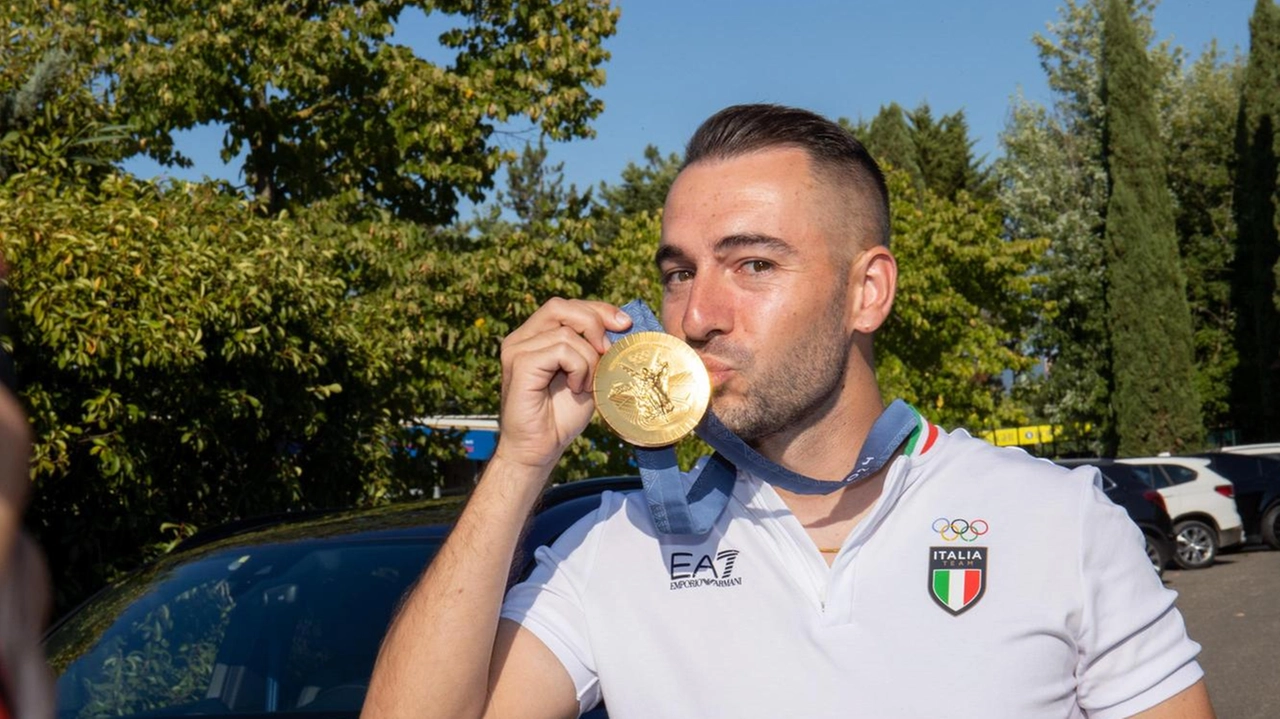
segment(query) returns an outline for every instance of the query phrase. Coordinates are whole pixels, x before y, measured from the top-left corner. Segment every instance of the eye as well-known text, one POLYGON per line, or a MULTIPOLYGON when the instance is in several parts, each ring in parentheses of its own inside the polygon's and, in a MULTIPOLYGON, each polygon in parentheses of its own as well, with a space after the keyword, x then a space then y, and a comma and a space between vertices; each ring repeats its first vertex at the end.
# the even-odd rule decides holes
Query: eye
POLYGON ((774 263, 765 260, 753 259, 742 263, 741 269, 749 274, 759 274, 767 272, 771 270, 775 267, 774 263))
POLYGON ((662 274, 661 281, 664 286, 670 286, 686 282, 692 279, 694 273, 690 270, 684 269, 673 269, 662 274))

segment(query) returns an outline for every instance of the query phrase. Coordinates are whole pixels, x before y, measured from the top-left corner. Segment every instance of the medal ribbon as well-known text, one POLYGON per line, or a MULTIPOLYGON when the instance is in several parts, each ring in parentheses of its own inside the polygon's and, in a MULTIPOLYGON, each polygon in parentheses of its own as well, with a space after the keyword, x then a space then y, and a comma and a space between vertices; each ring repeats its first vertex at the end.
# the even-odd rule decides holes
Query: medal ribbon
MULTIPOLYGON (((916 413, 902 400, 894 400, 875 422, 850 473, 843 480, 833 481, 813 479, 782 467, 760 454, 725 426, 709 410, 694 432, 716 451, 711 457, 701 457, 687 475, 679 470, 674 447, 647 448, 635 447, 634 452, 648 506, 656 528, 661 534, 702 535, 708 533, 728 504, 738 468, 744 470, 777 487, 799 494, 827 494, 865 479, 879 471, 917 427, 916 413)), ((620 308, 633 319, 632 327, 623 333, 605 332, 612 342, 637 331, 665 331, 648 306, 642 300, 635 300, 620 308)))

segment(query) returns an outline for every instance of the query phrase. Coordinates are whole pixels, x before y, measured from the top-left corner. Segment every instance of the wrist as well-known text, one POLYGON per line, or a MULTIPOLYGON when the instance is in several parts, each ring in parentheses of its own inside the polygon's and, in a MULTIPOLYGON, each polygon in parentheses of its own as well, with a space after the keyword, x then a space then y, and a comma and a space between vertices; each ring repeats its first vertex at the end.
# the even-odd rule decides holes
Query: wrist
POLYGON ((537 498, 545 486, 555 466, 555 461, 550 463, 533 461, 514 452, 504 452, 499 445, 489 461, 480 481, 491 480, 510 488, 520 488, 537 498))
POLYGON ((500 464, 516 475, 526 475, 530 477, 539 478, 544 481, 549 477, 559 461, 559 454, 549 458, 544 453, 526 451, 518 446, 505 445, 500 438, 488 465, 500 464))

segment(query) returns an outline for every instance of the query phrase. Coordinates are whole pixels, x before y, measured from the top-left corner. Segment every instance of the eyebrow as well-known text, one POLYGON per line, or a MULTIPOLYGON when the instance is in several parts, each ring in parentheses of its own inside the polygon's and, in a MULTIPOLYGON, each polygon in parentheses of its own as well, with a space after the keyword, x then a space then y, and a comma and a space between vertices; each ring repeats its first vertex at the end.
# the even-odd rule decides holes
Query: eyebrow
MULTIPOLYGON (((714 247, 714 251, 717 255, 722 254, 729 250, 750 247, 755 247, 790 256, 795 254, 796 250, 794 246, 782 239, 768 235, 755 233, 729 235, 720 239, 714 247)), ((655 264, 660 265, 666 261, 686 258, 687 254, 680 248, 673 245, 661 245, 655 254, 654 260, 655 264)))

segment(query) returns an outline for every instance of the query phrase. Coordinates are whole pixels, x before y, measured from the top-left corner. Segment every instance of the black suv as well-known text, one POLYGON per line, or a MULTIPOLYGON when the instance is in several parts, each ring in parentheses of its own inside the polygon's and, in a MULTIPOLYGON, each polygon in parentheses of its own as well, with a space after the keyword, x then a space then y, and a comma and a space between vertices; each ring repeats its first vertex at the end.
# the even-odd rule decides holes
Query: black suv
POLYGON ((1223 452, 1209 452, 1196 455, 1208 459, 1210 469, 1232 482, 1234 486, 1234 498, 1243 523, 1246 542, 1262 542, 1274 549, 1280 549, 1280 459, 1270 456, 1251 455, 1223 452))

